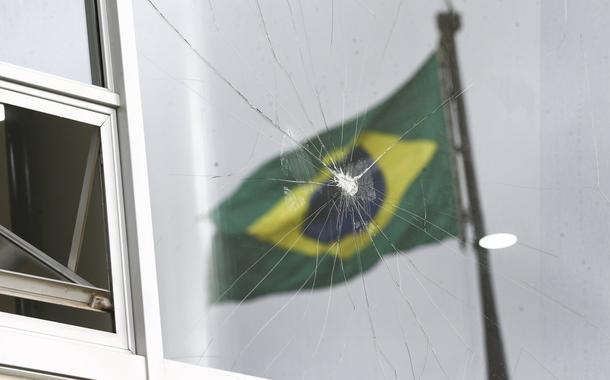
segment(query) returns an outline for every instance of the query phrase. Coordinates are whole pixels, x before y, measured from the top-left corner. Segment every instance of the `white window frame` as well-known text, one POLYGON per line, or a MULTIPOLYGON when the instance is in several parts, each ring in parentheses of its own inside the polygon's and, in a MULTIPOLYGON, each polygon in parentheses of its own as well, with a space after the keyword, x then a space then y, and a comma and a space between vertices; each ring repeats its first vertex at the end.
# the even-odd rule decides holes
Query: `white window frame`
MULTIPOLYGON (((118 146, 115 111, 109 107, 99 106, 85 108, 68 105, 70 98, 53 96, 44 91, 31 89, 25 86, 0 80, 0 103, 14 106, 60 117, 98 128, 101 142, 101 157, 104 163, 103 169, 106 224, 110 267, 113 296, 115 333, 111 333, 28 317, 8 313, 0 312, 0 326, 67 337, 92 343, 96 343, 123 349, 134 350, 130 313, 128 309, 129 301, 128 280, 126 256, 126 240, 122 222, 122 189, 120 171, 118 164, 118 146), (86 108, 95 108, 95 111, 86 108)), ((83 106, 87 106, 83 101, 78 102, 83 106)))
POLYGON ((101 47, 106 88, 99 87, 6 63, 0 62, 0 102, 68 118, 99 127, 104 165, 105 195, 116 329, 116 334, 6 313, 0 313, 0 374, 23 370, 86 378, 133 379, 147 379, 163 378, 164 367, 148 183, 132 9, 131 1, 115 0, 98 0, 101 47))
POLYGON ((107 209, 108 225, 113 227, 111 257, 115 314, 124 321, 115 334, 6 313, 0 314, 0 375, 19 376, 36 379, 67 379, 71 378, 149 380, 167 379, 252 380, 257 378, 237 373, 192 365, 164 359, 148 176, 133 13, 132 0, 97 0, 103 67, 106 88, 99 87, 9 64, 0 62, 0 98, 15 103, 1 94, 7 91, 21 99, 42 112, 67 115, 72 119, 99 126, 102 133, 102 150, 106 149, 104 160, 104 175, 107 205, 110 195, 117 209, 107 209), (120 297, 122 304, 116 303, 120 297))

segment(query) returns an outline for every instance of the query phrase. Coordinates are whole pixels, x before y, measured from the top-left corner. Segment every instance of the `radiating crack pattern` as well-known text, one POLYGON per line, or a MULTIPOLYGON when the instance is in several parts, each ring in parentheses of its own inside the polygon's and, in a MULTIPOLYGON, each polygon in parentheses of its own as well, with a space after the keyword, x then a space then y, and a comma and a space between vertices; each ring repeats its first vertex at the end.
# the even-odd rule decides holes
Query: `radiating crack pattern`
MULTIPOLYGON (((285 24, 306 46, 292 46, 302 68, 314 76, 307 84, 310 100, 280 51, 282 36, 273 35, 272 20, 262 1, 254 0, 253 5, 270 64, 279 69, 281 83, 289 88, 281 99, 275 84, 273 116, 257 103, 186 37, 153 0, 147 0, 162 20, 214 76, 289 146, 276 156, 252 163, 257 147, 265 144, 259 130, 251 150, 238 170, 214 175, 179 173, 175 176, 194 176, 218 180, 239 178, 239 183, 205 216, 216 226, 212 246, 214 284, 210 285, 210 308, 220 310, 207 341, 200 343, 196 362, 214 365, 210 352, 223 352, 223 341, 236 326, 235 318, 242 318, 259 305, 273 305, 264 318, 248 325, 236 339, 238 345, 215 365, 234 371, 255 369, 261 377, 274 373, 285 355, 296 346, 310 350, 306 358, 285 378, 304 377, 321 362, 330 331, 336 339, 337 318, 345 318, 343 347, 329 376, 343 378, 351 371, 341 367, 352 335, 358 335, 359 343, 369 345, 373 356, 362 368, 371 368, 374 378, 465 378, 484 369, 481 347, 466 336, 468 332, 451 308, 449 301, 472 320, 490 321, 474 303, 423 267, 411 251, 426 246, 447 257, 448 262, 464 264, 476 269, 480 265, 471 254, 462 252, 457 245, 463 202, 452 183, 451 157, 461 153, 450 139, 447 114, 457 99, 468 94, 476 81, 450 95, 442 94, 442 56, 433 53, 401 86, 377 102, 370 102, 352 118, 346 118, 344 109, 339 123, 329 123, 322 96, 324 89, 317 82, 310 36, 306 35, 307 22, 301 1, 285 0, 285 24), (289 112, 282 102, 294 102, 304 123, 296 127, 285 125, 278 111, 289 112), (389 299, 398 322, 392 331, 380 323, 379 304, 385 306, 389 299), (292 329, 278 340, 271 331, 285 323, 285 315, 295 316, 293 309, 300 309, 292 329), (259 367, 248 359, 255 347, 268 349, 267 361, 259 367), (311 318, 320 320, 317 331, 297 331, 311 318), (370 280, 381 276, 386 283, 385 298, 380 298, 379 285, 370 280), (446 340, 457 346, 461 360, 452 359, 453 352, 443 346, 446 340), (433 318, 443 321, 444 337, 433 330, 433 318), (350 331, 347 322, 356 319, 360 332, 350 331), (347 315, 335 316, 339 304, 347 315), (322 123, 317 123, 312 115, 318 115, 322 123), (321 310, 310 307, 321 303, 321 310), (400 350, 392 344, 398 340, 400 350)), ((526 292, 559 313, 565 313, 610 341, 608 333, 585 312, 502 268, 494 267, 494 274, 502 289, 508 287, 526 292)), ((407 2, 397 0, 373 76, 380 75, 407 2)), ((339 2, 329 2, 328 48, 334 52, 341 43, 339 2)), ((517 374, 524 354, 552 378, 559 378, 543 357, 512 343, 518 352, 511 371, 517 374)), ((599 152, 594 118, 591 114, 596 177, 594 186, 606 204, 609 200, 600 186, 599 152)), ((559 262, 562 256, 527 243, 520 244, 528 253, 559 262)), ((226 29, 215 12, 217 6, 209 1, 210 18, 218 34, 226 29)), ((362 3, 361 8, 374 20, 378 14, 362 3)), ((203 315, 194 328, 211 323, 203 315)), ((585 56, 587 91, 591 85, 585 56)), ((366 64, 362 61, 360 81, 366 64)), ((347 69, 339 76, 347 78, 347 69)))

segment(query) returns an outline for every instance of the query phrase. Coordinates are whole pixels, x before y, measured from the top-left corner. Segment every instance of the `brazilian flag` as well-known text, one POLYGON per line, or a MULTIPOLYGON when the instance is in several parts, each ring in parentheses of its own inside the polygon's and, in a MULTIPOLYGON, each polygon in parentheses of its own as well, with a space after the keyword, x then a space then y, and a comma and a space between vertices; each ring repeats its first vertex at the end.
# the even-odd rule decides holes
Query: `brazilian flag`
POLYGON ((453 152, 449 143, 438 69, 437 54, 433 54, 410 80, 382 102, 361 115, 332 128, 300 144, 299 148, 267 162, 246 178, 238 189, 215 209, 213 215, 216 231, 213 246, 213 300, 245 300, 273 293, 299 291, 303 289, 325 287, 348 280, 378 263, 384 255, 392 255, 457 234, 456 201, 453 178, 453 152))

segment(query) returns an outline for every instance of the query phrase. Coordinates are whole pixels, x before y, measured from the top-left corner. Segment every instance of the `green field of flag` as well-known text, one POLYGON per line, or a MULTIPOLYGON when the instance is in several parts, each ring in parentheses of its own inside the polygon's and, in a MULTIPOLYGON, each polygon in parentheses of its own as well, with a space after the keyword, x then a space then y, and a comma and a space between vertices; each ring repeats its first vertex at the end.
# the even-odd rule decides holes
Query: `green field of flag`
POLYGON ((320 134, 302 143, 301 147, 268 161, 244 179, 238 189, 215 209, 213 218, 216 229, 213 246, 212 300, 245 300, 268 294, 326 287, 344 282, 374 266, 384 256, 399 254, 424 244, 434 243, 458 233, 458 226, 453 174, 453 151, 449 146, 438 70, 437 55, 433 54, 420 68, 415 75, 379 104, 340 124, 326 129, 320 134), (333 173, 329 168, 352 177, 364 173, 357 181, 357 192, 351 196, 336 184, 333 173))

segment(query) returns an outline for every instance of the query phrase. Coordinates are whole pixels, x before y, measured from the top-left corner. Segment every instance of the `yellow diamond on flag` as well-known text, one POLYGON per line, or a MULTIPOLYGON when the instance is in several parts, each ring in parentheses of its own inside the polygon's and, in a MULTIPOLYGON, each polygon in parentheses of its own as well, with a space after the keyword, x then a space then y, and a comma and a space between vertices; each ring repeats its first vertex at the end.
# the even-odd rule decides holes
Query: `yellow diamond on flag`
POLYGON ((285 250, 311 256, 330 254, 346 259, 370 244, 374 236, 388 224, 407 190, 433 157, 437 149, 437 143, 432 140, 421 139, 401 141, 397 135, 376 132, 364 132, 359 138, 354 150, 360 152, 356 156, 349 147, 332 152, 322 161, 327 162, 331 161, 357 167, 358 159, 365 163, 358 166, 365 168, 370 166, 371 178, 360 185, 353 204, 347 206, 345 200, 320 198, 325 186, 329 187, 333 176, 329 170, 320 171, 309 183, 296 186, 249 226, 247 231, 251 236, 285 250), (349 209, 351 214, 343 212, 339 217, 344 219, 337 222, 337 213, 342 213, 342 209, 349 209), (330 208, 334 209, 334 218, 329 218, 330 208), (323 206, 325 218, 319 216, 323 206))

